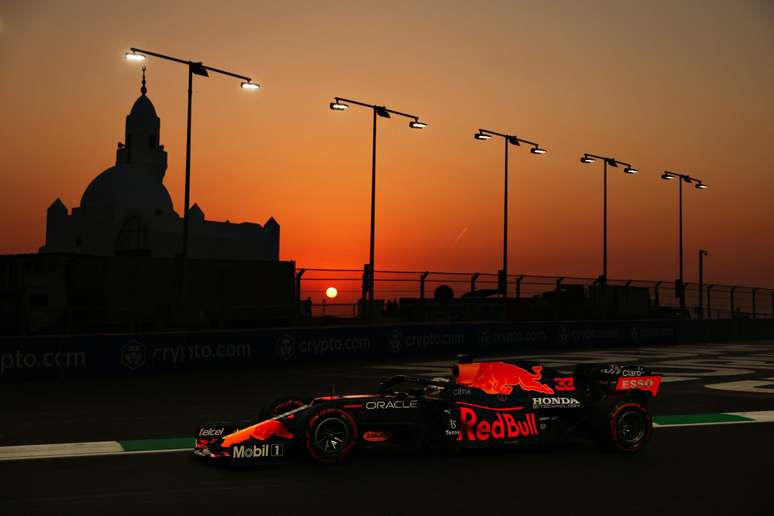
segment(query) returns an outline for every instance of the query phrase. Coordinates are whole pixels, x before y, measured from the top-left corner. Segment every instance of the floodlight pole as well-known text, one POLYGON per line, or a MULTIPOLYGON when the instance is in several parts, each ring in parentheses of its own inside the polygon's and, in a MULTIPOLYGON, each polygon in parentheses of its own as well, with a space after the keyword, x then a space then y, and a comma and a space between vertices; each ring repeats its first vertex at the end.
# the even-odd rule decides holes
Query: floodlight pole
POLYGON ((373 111, 372 156, 372 170, 370 220, 369 266, 368 299, 368 308, 369 316, 373 306, 374 295, 375 277, 374 263, 375 257, 375 203, 376 171, 377 115, 377 111, 374 107, 373 111))
POLYGON ((683 216, 683 182, 691 183, 695 183, 698 188, 706 188, 701 180, 688 175, 669 171, 665 171, 661 177, 666 180, 677 179, 679 183, 678 194, 678 215, 679 233, 678 237, 679 241, 679 277, 676 284, 676 293, 679 299, 681 312, 685 314, 686 306, 684 276, 684 245, 683 216))
POLYGON ((608 270, 608 245, 607 230, 608 226, 607 221, 607 172, 608 162, 605 158, 603 169, 603 237, 603 263, 602 284, 603 288, 607 286, 608 270))
POLYGON ((377 115, 387 118, 392 114, 411 119, 410 127, 415 128, 422 128, 427 124, 415 125, 412 124, 419 124, 419 117, 415 115, 405 113, 386 108, 385 106, 376 105, 350 99, 339 97, 334 97, 335 102, 330 106, 336 105, 348 107, 348 103, 371 109, 373 113, 372 132, 372 167, 370 225, 369 260, 366 282, 367 282, 367 289, 368 303, 363 302, 363 318, 367 319, 372 309, 374 297, 374 286, 375 270, 374 266, 375 256, 375 204, 376 170, 377 115))
POLYGON ((252 85, 250 77, 245 76, 205 65, 201 62, 186 60, 137 48, 130 48, 131 53, 147 56, 151 56, 186 65, 188 69, 187 116, 185 178, 183 224, 183 233, 181 255, 183 275, 181 283, 182 298, 185 299, 189 248, 190 176, 191 146, 192 95, 193 74, 209 77, 208 71, 243 80, 252 85))
POLYGON ((679 287, 680 309, 684 314, 686 306, 684 282, 684 254, 683 219, 683 189, 682 185, 683 181, 680 177, 679 186, 679 287))
POLYGON ((700 248, 698 257, 699 267, 699 297, 698 314, 700 319, 704 319, 704 257, 708 255, 708 251, 700 248))
MULTIPOLYGON (((502 260, 503 274, 503 284, 502 288, 503 298, 507 300, 508 248, 508 153, 509 143, 508 138, 503 138, 504 144, 504 198, 503 229, 503 256, 502 260)), ((504 302, 504 314, 507 319, 507 301, 504 302)))
POLYGON ((603 250, 602 257, 603 261, 602 274, 599 279, 600 286, 604 287, 607 285, 608 271, 608 239, 607 235, 608 231, 607 212, 607 189, 607 175, 608 164, 615 167, 619 165, 625 165, 624 171, 632 174, 637 172, 630 163, 620 161, 614 158, 585 153, 581 159, 581 163, 590 163, 598 159, 603 161, 603 250))
POLYGON ((192 68, 189 64, 188 69, 187 121, 186 144, 185 179, 184 198, 183 238, 181 255, 184 265, 184 271, 187 266, 189 230, 189 216, 190 194, 190 169, 191 147, 192 100, 192 83, 193 73, 192 68))
POLYGON ((504 182, 503 223, 502 278, 502 285, 498 285, 503 297, 503 317, 507 319, 507 293, 508 271, 508 222, 509 154, 509 145, 514 145, 518 146, 523 143, 533 146, 532 152, 536 154, 543 154, 547 151, 541 148, 537 143, 517 137, 517 136, 502 133, 486 129, 480 128, 474 136, 477 139, 488 139, 494 136, 502 138, 504 142, 504 182))

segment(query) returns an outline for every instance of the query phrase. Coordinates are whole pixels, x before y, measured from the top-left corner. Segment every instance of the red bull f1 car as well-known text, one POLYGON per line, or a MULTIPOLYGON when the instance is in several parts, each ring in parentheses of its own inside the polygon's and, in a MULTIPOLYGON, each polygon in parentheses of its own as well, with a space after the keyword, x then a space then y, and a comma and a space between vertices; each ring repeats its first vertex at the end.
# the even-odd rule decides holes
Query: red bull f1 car
POLYGON ((297 458, 309 458, 322 463, 340 463, 354 452, 389 448, 425 451, 445 451, 549 444, 575 438, 592 438, 610 449, 625 453, 636 453, 645 447, 651 436, 652 424, 648 409, 649 398, 657 395, 662 377, 636 365, 579 364, 572 374, 565 374, 539 363, 526 361, 474 361, 464 356, 451 367, 451 376, 434 378, 402 375, 390 377, 373 393, 318 397, 311 400, 286 397, 271 405, 263 417, 239 423, 216 423, 203 425, 196 429, 194 454, 198 457, 235 464, 282 462, 297 458))

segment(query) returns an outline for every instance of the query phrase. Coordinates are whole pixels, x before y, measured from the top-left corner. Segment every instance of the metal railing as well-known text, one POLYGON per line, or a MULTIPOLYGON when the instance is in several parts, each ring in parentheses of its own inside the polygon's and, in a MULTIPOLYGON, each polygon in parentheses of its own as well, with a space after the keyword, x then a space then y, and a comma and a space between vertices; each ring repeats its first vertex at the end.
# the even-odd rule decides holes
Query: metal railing
MULTIPOLYGON (((497 273, 484 272, 456 272, 377 270, 374 275, 375 298, 389 304, 397 304, 403 299, 433 300, 435 288, 444 285, 451 287, 456 298, 465 293, 467 298, 476 297, 470 292, 487 293, 501 297, 497 273)), ((353 318, 358 316, 358 307, 368 280, 362 269, 306 268, 296 270, 296 289, 299 301, 303 301, 311 317, 328 317, 353 318), (338 294, 335 299, 325 299, 325 290, 331 286, 337 288, 338 294)), ((748 286, 707 283, 701 286, 696 282, 684 283, 687 315, 693 318, 774 318, 774 289, 748 286)), ((509 274, 506 283, 507 297, 513 299, 528 299, 572 286, 597 287, 597 278, 576 276, 561 276, 509 274)), ((651 312, 677 313, 681 307, 675 280, 608 279, 606 284, 613 287, 647 288, 651 312)))

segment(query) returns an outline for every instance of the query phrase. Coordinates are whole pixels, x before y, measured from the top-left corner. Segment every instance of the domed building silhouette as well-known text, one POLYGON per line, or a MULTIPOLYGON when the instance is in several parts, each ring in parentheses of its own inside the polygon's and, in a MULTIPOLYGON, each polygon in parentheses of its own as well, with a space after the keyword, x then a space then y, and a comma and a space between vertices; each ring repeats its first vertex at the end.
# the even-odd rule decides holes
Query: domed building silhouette
MULTIPOLYGON (((182 246, 183 219, 175 210, 170 196, 163 182, 167 166, 167 153, 160 143, 160 120, 147 92, 144 70, 140 94, 126 119, 124 142, 118 144, 115 164, 94 178, 84 191, 79 206, 72 209, 70 214, 62 201, 57 199, 48 207, 45 245, 39 249, 41 253, 70 253, 102 256, 125 255, 142 255, 156 257, 174 257, 180 254, 182 246)), ((196 259, 259 260, 279 260, 279 225, 272 217, 262 226, 256 223, 238 223, 208 221, 198 205, 194 204, 189 211, 189 257, 196 259)))

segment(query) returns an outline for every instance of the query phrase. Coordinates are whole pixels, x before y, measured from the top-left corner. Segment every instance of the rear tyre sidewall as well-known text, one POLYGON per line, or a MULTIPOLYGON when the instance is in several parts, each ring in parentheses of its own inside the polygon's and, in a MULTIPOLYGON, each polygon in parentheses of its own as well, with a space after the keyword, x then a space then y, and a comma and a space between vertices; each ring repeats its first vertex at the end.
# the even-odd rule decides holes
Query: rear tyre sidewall
POLYGON ((349 412, 335 407, 329 407, 319 409, 308 415, 302 423, 302 428, 306 447, 311 458, 320 463, 329 464, 342 463, 352 451, 358 439, 358 428, 355 420, 349 412), (326 441, 331 446, 331 439, 337 440, 336 449, 326 448, 326 441))
POLYGON ((652 420, 646 408, 640 404, 628 401, 616 404, 609 413, 607 429, 608 442, 615 451, 630 454, 639 452, 647 445, 652 433, 652 420))

